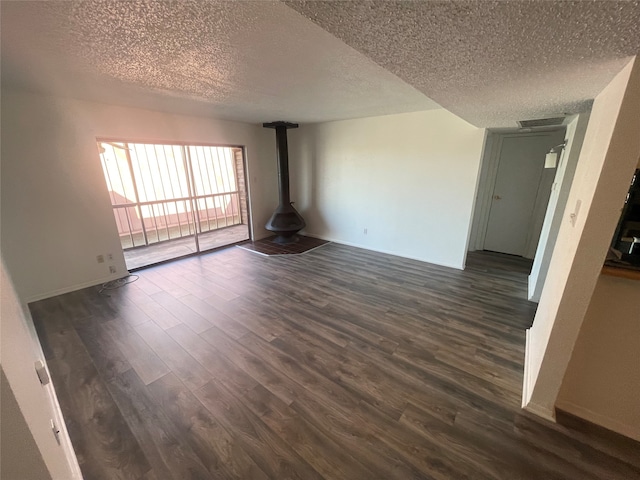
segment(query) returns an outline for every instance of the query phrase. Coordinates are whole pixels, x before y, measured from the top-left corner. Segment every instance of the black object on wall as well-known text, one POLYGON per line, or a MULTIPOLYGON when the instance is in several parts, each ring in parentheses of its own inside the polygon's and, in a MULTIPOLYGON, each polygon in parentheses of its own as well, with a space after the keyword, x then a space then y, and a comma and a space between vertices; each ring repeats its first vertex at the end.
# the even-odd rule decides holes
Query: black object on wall
POLYGON ((297 241, 296 233, 306 226, 305 222, 301 215, 294 208, 290 199, 287 130, 291 128, 298 128, 298 124, 281 121, 267 123, 263 123, 263 127, 275 129, 276 133, 276 147, 278 166, 279 194, 279 205, 264 227, 278 236, 273 241, 282 244, 292 243, 297 241))
POLYGON ((612 244, 612 248, 617 252, 621 261, 636 267, 640 267, 640 169, 637 169, 631 183, 631 186, 627 196, 620 220, 615 232, 612 244))

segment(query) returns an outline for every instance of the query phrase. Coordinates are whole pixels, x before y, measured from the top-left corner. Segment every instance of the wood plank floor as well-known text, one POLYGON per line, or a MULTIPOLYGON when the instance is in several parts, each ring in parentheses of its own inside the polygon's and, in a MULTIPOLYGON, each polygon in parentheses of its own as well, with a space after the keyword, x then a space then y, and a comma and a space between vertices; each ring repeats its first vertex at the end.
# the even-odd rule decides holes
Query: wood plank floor
POLYGON ((101 297, 94 287, 29 305, 85 479, 555 479, 640 479, 638 443, 583 425, 575 419, 566 426, 545 422, 520 410, 525 328, 530 327, 536 306, 525 299, 528 263, 491 253, 471 254, 465 272, 335 244, 295 257, 264 257, 233 248, 140 271, 140 280, 101 297))

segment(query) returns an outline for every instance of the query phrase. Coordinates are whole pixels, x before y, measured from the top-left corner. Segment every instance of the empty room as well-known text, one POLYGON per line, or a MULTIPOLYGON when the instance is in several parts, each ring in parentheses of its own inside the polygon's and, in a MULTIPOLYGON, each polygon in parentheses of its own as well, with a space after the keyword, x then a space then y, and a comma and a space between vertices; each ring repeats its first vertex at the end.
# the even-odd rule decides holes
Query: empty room
POLYGON ((640 479, 640 59, 640 3, 636 1, 153 1, 1 1, 1 395, 1 480, 80 479, 439 479, 640 479))

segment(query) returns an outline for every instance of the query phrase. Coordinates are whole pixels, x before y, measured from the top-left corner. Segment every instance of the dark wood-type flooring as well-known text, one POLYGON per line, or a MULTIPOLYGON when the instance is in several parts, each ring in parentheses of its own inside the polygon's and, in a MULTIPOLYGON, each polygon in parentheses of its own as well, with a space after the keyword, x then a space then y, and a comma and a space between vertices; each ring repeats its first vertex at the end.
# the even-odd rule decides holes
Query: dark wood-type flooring
POLYGON ((334 244, 302 256, 265 257, 235 248, 142 270, 138 281, 102 297, 94 287, 38 302, 30 306, 78 459, 86 479, 425 479, 639 479, 640 473, 639 444, 568 417, 567 426, 552 424, 520 410, 525 328, 531 324, 535 306, 525 300, 527 267, 521 261, 493 254, 471 254, 466 272, 334 244))

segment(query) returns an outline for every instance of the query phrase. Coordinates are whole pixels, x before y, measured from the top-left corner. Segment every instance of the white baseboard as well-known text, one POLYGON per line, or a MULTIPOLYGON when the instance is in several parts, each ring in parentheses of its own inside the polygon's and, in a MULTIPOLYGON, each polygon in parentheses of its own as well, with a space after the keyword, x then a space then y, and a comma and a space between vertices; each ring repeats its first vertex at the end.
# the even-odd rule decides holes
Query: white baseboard
POLYGON ((575 416, 583 419, 612 431, 640 442, 640 425, 630 425, 611 418, 607 416, 592 411, 588 409, 567 401, 560 400, 556 405, 557 408, 575 416))
POLYGON ((550 409, 546 407, 530 402, 523 406, 523 409, 529 412, 538 416, 556 424, 555 409, 550 409))
POLYGON ((556 421, 554 408, 549 408, 535 403, 530 400, 530 394, 533 393, 529 391, 530 379, 530 329, 527 329, 525 336, 525 354, 524 365, 523 386, 522 403, 521 405, 523 409, 540 417, 555 423, 556 421))
POLYGON ((436 262, 417 257, 399 254, 398 252, 391 251, 383 249, 379 249, 364 245, 340 240, 323 235, 320 235, 308 232, 301 232, 301 234, 307 236, 324 240, 334 243, 354 247, 376 252, 400 257, 440 266, 460 270, 464 270, 464 265, 455 265, 436 262))
POLYGON ((540 298, 536 298, 535 291, 535 283, 531 273, 528 277, 527 286, 527 294, 528 300, 537 303, 539 303, 540 298))
MULTIPOLYGON (((24 300, 25 304, 68 293, 85 288, 101 284, 124 277, 120 272, 119 274, 113 274, 100 278, 65 287, 45 293, 31 296, 24 300)), ((127 271, 125 276, 129 274, 127 271)))
POLYGON ((525 334, 525 351, 524 366, 523 383, 522 402, 521 407, 524 408, 526 404, 529 400, 529 354, 530 350, 529 346, 530 340, 530 329, 526 329, 525 334))

